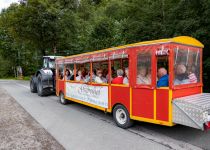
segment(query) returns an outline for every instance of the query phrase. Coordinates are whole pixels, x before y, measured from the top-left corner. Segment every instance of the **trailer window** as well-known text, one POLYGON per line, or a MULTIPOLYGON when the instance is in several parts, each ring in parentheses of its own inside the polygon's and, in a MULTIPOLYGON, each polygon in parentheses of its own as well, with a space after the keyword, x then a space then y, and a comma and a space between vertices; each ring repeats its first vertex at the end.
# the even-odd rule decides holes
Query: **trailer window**
POLYGON ((147 51, 149 50, 145 51, 139 51, 137 55, 137 74, 136 83, 140 85, 151 85, 151 55, 152 57, 151 51, 147 51))
POLYGON ((174 85, 175 85, 189 84, 196 83, 200 82, 200 54, 199 50, 195 51, 196 50, 184 49, 175 49, 174 58, 174 63, 175 61, 174 68, 174 85))
POLYGON ((74 64, 66 64, 65 78, 65 80, 71 80, 69 79, 73 78, 74 74, 74 64))
POLYGON ((128 78, 129 74, 128 63, 128 58, 119 58, 121 59, 112 60, 111 63, 111 83, 114 84, 129 84, 129 79, 128 81, 129 77, 128 78))
POLYGON ((89 82, 90 76, 90 63, 85 63, 81 64, 77 64, 76 67, 76 81, 80 81, 89 82))

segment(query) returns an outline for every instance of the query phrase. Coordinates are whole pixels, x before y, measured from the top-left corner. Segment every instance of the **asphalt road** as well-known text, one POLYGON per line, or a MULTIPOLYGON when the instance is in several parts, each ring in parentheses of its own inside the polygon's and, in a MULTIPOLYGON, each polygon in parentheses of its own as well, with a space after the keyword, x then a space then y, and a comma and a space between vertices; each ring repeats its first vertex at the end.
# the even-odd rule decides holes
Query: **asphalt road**
POLYGON ((58 102, 58 98, 56 96, 40 97, 35 94, 29 92, 29 82, 25 81, 14 81, 0 80, 0 86, 7 90, 10 95, 14 97, 19 104, 28 112, 60 143, 67 149, 88 149, 92 150, 96 149, 130 149, 128 150, 137 149, 153 149, 157 150, 168 149, 175 149, 179 150, 184 149, 210 149, 210 132, 205 132, 195 129, 178 125, 173 127, 168 127, 151 124, 150 123, 136 122, 134 127, 125 130, 117 127, 114 122, 111 115, 89 107, 74 103, 67 105, 62 105, 58 102))

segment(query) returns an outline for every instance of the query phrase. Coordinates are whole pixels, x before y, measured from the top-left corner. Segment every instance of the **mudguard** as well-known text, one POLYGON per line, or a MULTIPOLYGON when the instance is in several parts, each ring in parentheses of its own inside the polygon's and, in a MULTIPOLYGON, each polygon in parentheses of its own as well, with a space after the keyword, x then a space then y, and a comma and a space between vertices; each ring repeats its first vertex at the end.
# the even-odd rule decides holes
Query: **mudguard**
POLYGON ((36 73, 34 78, 36 79, 34 80, 36 83, 37 85, 37 78, 40 73, 42 76, 42 84, 44 89, 47 88, 53 88, 51 89, 55 90, 55 79, 54 81, 55 77, 55 70, 51 69, 48 69, 45 68, 38 70, 36 73))

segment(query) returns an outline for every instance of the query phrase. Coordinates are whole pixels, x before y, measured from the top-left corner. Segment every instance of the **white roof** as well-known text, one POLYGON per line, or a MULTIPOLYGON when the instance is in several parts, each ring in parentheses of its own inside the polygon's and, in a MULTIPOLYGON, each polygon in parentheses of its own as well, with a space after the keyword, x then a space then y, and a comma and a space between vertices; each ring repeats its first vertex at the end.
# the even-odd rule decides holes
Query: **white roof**
POLYGON ((53 59, 62 57, 64 56, 43 56, 43 58, 48 58, 53 59))

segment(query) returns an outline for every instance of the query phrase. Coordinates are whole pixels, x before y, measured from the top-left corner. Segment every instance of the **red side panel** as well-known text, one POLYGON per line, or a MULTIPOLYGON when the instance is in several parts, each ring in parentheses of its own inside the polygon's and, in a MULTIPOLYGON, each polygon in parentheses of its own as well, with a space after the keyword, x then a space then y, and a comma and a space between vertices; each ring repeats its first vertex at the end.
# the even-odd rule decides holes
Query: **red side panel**
POLYGON ((58 80, 59 84, 59 93, 60 91, 64 92, 64 81, 62 80, 58 80))
POLYGON ((126 107, 129 112, 130 112, 130 92, 129 87, 111 86, 111 102, 112 108, 116 103, 120 103, 122 104, 126 107))
POLYGON ((136 88, 138 89, 133 89, 133 94, 132 98, 133 96, 132 107, 132 115, 135 116, 147 118, 151 119, 155 118, 153 117, 154 109, 154 94, 153 89, 144 89, 136 88))
POLYGON ((157 89, 156 92, 156 119, 159 120, 164 121, 168 121, 169 117, 168 115, 169 113, 169 90, 167 89, 157 89))
POLYGON ((174 89, 173 92, 173 98, 176 98, 190 95, 197 94, 201 93, 202 91, 201 92, 201 87, 190 87, 192 88, 178 89, 174 89))
POLYGON ((57 78, 56 81, 56 95, 59 96, 59 86, 57 78))

